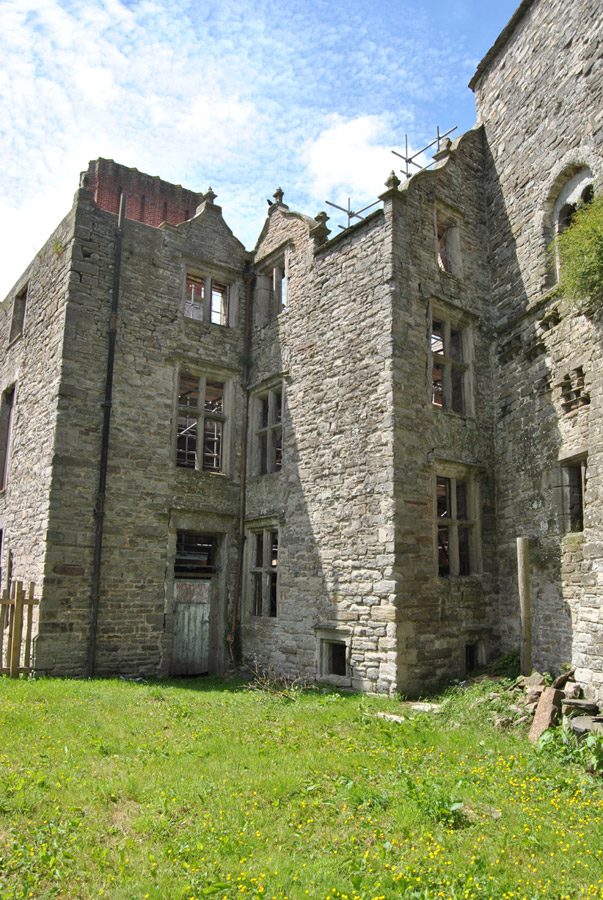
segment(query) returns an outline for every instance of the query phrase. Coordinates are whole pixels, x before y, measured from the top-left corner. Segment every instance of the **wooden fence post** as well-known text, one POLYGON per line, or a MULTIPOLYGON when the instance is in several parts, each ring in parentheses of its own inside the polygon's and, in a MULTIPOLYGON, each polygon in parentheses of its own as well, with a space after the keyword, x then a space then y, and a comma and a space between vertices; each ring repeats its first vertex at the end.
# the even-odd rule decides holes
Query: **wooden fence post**
POLYGON ((19 673, 20 665, 22 630, 23 620, 23 608, 25 596, 23 588, 22 582, 16 581, 15 603, 11 610, 13 614, 13 626, 11 648, 10 671, 10 677, 18 677, 19 673))
POLYGON ((529 560, 529 544, 527 536, 517 537, 517 554, 518 576, 520 607, 521 634, 520 653, 520 670, 522 675, 530 675, 532 670, 531 645, 531 606, 529 560))

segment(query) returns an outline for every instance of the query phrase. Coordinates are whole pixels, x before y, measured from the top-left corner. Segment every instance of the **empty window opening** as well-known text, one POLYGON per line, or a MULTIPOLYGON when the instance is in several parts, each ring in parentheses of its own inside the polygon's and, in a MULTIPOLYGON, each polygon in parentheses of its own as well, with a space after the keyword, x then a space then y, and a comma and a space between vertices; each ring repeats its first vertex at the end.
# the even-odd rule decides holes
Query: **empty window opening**
POLYGON ((210 320, 213 324, 223 325, 227 325, 228 315, 228 290, 227 286, 218 282, 212 281, 210 320))
POLYGON ((255 449, 256 457, 256 471, 258 475, 263 475, 281 471, 282 465, 283 440, 282 433, 282 390, 278 388, 270 391, 256 399, 256 445, 255 449))
POLYGON ((216 570, 216 556, 217 540, 214 535, 201 534, 190 532, 179 531, 177 535, 176 554, 174 566, 174 574, 176 578, 186 578, 205 577, 209 574, 213 574, 216 570))
POLYGON ((203 318, 204 294, 204 279, 190 274, 186 276, 186 284, 184 314, 186 317, 201 321, 203 318))
POLYGON ((561 465, 562 477, 564 529, 567 532, 582 532, 584 528, 584 500, 586 484, 586 457, 561 465))
MULTIPOLYGON (((586 166, 578 171, 563 184, 554 203, 552 211, 552 234, 549 230, 547 236, 548 241, 554 236, 562 233, 571 225, 577 209, 581 206, 590 202, 594 196, 592 171, 586 166)), ((553 281, 559 278, 560 270, 560 262, 558 252, 555 252, 555 263, 554 268, 549 274, 553 281)))
POLYGON ((279 264, 275 265, 271 272, 270 295, 269 305, 270 307, 270 317, 277 316, 287 307, 287 282, 285 264, 283 259, 279 264))
POLYGON ((335 641, 325 641, 326 659, 326 670, 324 674, 340 676, 346 676, 347 672, 347 650, 345 642, 335 641))
POLYGON ((474 543, 476 527, 475 518, 471 515, 473 504, 473 485, 459 478, 436 476, 437 556, 438 574, 443 577, 454 575, 469 576, 476 568, 474 543))
POLYGON ((460 232, 458 221, 447 213, 437 210, 436 215, 436 253, 438 265, 440 270, 456 277, 462 277, 462 263, 460 245, 460 232))
POLYGON ((184 373, 179 374, 176 464, 180 467, 198 469, 206 472, 219 473, 223 471, 223 454, 225 421, 224 408, 224 383, 184 373), (199 459, 199 437, 203 434, 203 449, 199 459), (203 396, 203 405, 199 404, 203 396))
POLYGON ((141 196, 140 205, 139 220, 144 223, 145 209, 145 196, 144 194, 141 196))
POLYGON ((475 670, 478 666, 478 644, 465 644, 465 672, 469 673, 475 670))
POLYGON ((201 321, 203 320, 204 308, 204 279, 193 275, 187 275, 186 280, 186 288, 184 314, 186 317, 201 321))
POLYGON ((166 200, 163 205, 163 221, 167 223, 168 215, 168 204, 166 200))
POLYGON ((14 300, 9 339, 9 344, 22 334, 24 323, 27 298, 27 286, 16 295, 14 300))
POLYGON ((203 321, 222 326, 229 326, 229 287, 226 283, 215 280, 209 277, 187 272, 185 284, 184 316, 199 321, 203 321))
POLYGON ((258 309, 260 313, 258 321, 264 324, 276 317, 287 308, 288 297, 287 290, 287 260, 284 254, 274 264, 266 266, 262 274, 258 277, 257 286, 258 309))
POLYGON ((14 385, 3 392, 0 404, 0 489, 4 490, 7 483, 10 441, 11 437, 12 421, 14 405, 15 389, 14 385))
POLYGON ((278 608, 278 557, 279 553, 278 530, 274 528, 266 528, 252 534, 251 561, 251 577, 252 591, 251 614, 258 617, 265 616, 273 618, 277 616, 278 608))
POLYGON ((437 226, 438 263, 441 269, 446 272, 450 271, 450 263, 447 242, 447 233, 448 229, 439 222, 437 226))
POLYGON ((557 233, 560 234, 566 230, 572 223, 576 212, 578 208, 589 203, 594 198, 594 190, 592 184, 588 184, 582 191, 578 199, 574 202, 563 203, 559 211, 556 226, 557 233))
POLYGON ((432 363, 432 402, 434 406, 466 415, 468 403, 468 376, 469 368, 466 358, 465 344, 468 339, 466 332, 452 325, 450 321, 433 318, 431 327, 430 344, 432 363))

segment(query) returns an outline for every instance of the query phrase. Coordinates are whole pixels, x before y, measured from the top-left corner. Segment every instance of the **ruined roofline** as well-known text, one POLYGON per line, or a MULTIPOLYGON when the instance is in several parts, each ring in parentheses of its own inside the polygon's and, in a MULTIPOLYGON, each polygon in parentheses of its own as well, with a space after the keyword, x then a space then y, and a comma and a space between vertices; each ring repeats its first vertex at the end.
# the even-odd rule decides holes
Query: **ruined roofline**
POLYGON ((119 207, 119 199, 121 192, 127 195, 126 218, 157 228, 164 221, 171 225, 177 225, 191 218, 205 198, 203 194, 163 180, 159 177, 146 174, 134 167, 127 167, 111 159, 99 158, 90 162, 87 170, 80 174, 80 186, 90 191, 97 206, 105 211, 117 214, 119 207))
POLYGON ((471 90, 474 91, 478 83, 496 57, 499 55, 513 34, 518 25, 528 11, 534 4, 536 0, 522 0, 522 1, 507 24, 500 33, 494 44, 488 51, 479 63, 475 73, 468 85, 471 90))

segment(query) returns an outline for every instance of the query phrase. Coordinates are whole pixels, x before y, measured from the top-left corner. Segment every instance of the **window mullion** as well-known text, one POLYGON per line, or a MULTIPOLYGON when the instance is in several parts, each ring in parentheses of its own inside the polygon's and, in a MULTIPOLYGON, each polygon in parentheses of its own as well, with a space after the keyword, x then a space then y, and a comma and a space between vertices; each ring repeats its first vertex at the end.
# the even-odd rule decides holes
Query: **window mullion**
MULTIPOLYGON (((196 466, 197 470, 202 471, 205 449, 205 408, 206 386, 206 376, 204 375, 199 378, 198 407, 197 432, 197 453, 196 466)), ((204 288, 204 295, 206 293, 204 288)))
POLYGON ((459 537, 458 532, 459 526, 457 521, 450 522, 449 531, 449 554, 450 570, 452 575, 458 576, 460 571, 459 562, 459 537))
POLYGON ((204 280, 203 313, 203 322, 210 322, 211 320, 212 285, 212 280, 210 276, 205 276, 204 280))

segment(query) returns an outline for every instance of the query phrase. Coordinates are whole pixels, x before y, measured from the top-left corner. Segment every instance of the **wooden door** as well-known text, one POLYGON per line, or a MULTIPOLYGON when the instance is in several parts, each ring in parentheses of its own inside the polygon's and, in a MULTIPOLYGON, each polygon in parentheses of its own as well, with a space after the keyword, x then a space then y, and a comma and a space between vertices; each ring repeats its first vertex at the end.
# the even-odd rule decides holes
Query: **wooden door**
POLYGON ((194 580, 175 580, 174 585, 174 623, 172 669, 173 675, 197 675, 206 674, 209 669, 209 647, 210 625, 211 590, 212 583, 210 579, 198 579, 194 580))

